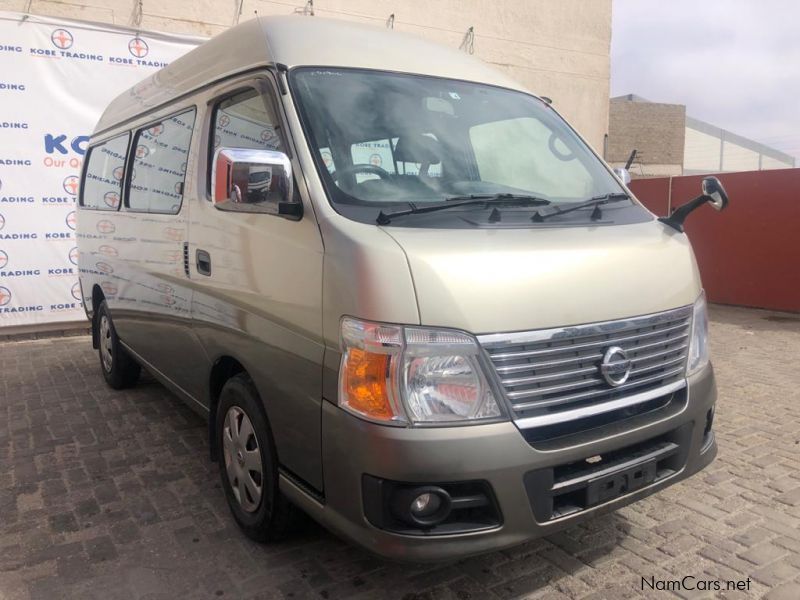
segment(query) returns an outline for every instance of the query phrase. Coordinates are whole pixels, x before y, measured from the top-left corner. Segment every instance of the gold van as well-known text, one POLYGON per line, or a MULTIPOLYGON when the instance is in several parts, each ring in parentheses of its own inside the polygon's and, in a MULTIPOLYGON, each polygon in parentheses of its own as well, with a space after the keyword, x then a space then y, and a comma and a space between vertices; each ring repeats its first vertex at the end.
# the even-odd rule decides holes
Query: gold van
POLYGON ((666 219, 656 219, 626 188, 625 172, 614 173, 548 103, 469 55, 396 32, 318 18, 252 19, 212 39, 113 100, 91 138, 82 178, 78 227, 81 285, 103 376, 114 390, 133 386, 142 366, 208 420, 209 443, 233 517, 250 538, 270 541, 284 534, 296 506, 333 531, 384 556, 417 561, 457 557, 514 545, 641 499, 704 468, 717 453, 712 427, 716 390, 708 353, 706 303, 692 250, 680 222, 703 203, 722 209, 728 200, 716 179, 705 180, 703 194, 666 219))

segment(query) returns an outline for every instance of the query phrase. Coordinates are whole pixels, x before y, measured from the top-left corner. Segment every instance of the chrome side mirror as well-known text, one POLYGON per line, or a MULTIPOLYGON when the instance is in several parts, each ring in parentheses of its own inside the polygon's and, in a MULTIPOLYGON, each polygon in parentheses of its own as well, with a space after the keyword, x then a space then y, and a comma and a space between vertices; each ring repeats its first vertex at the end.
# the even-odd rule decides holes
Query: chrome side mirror
POLYGON ((243 212, 272 214, 295 220, 302 218, 302 204, 294 199, 293 179, 291 162, 285 153, 269 150, 233 148, 221 148, 215 152, 212 168, 212 198, 215 206, 221 210, 243 212))
POLYGON ((626 168, 622 167, 616 167, 612 170, 617 176, 623 183, 626 187, 631 181, 631 176, 629 172, 626 168))
POLYGON ((708 198, 708 203, 715 209, 720 211, 726 208, 728 204, 728 197, 721 183, 717 178, 712 176, 704 178, 702 182, 702 194, 708 198))

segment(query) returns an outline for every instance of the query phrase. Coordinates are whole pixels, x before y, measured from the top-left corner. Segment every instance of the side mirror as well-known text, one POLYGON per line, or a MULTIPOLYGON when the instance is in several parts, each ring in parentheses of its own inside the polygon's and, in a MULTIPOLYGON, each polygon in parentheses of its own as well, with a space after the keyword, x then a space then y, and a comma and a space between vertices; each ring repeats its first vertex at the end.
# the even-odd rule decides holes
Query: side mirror
POLYGON ((631 176, 629 172, 626 168, 622 167, 616 167, 612 170, 617 176, 623 183, 626 187, 631 181, 631 176))
POLYGON ((705 177, 702 182, 702 191, 704 196, 708 197, 708 201, 714 209, 720 211, 726 208, 728 204, 728 197, 720 181, 715 177, 705 177))
POLYGON ((684 231, 683 224, 688 215, 705 203, 709 203, 712 207, 718 211, 725 209, 729 202, 728 197, 721 183, 716 177, 711 176, 703 179, 702 184, 702 194, 696 198, 679 207, 668 217, 660 217, 658 220, 681 232, 684 231))
POLYGON ((212 168, 212 194, 214 205, 221 210, 241 212, 272 214, 293 220, 302 218, 302 204, 294 200, 293 178, 291 162, 285 153, 269 150, 233 148, 221 148, 215 153, 212 168))

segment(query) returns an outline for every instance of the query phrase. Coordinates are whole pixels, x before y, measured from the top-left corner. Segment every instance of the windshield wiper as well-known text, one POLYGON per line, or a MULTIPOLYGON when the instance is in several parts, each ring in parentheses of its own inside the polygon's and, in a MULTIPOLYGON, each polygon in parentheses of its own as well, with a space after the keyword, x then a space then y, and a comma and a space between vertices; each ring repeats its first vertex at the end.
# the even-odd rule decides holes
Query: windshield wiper
MULTIPOLYGON (((446 198, 444 202, 423 206, 419 206, 409 203, 412 208, 386 213, 381 210, 376 220, 379 225, 389 224, 393 218, 414 214, 430 213, 462 206, 480 205, 482 204, 488 206, 494 204, 532 206, 542 206, 550 204, 550 201, 536 196, 500 193, 501 194, 493 194, 454 196, 446 198)), ((499 214, 495 209, 490 216, 490 222, 496 222, 499 218, 499 214)))
POLYGON ((619 192, 595 196, 579 204, 562 209, 557 209, 553 212, 542 215, 537 210, 531 218, 532 222, 541 222, 551 217, 564 214, 590 207, 594 208, 590 218, 593 221, 599 220, 602 216, 600 206, 606 204, 631 198, 625 193, 619 192))

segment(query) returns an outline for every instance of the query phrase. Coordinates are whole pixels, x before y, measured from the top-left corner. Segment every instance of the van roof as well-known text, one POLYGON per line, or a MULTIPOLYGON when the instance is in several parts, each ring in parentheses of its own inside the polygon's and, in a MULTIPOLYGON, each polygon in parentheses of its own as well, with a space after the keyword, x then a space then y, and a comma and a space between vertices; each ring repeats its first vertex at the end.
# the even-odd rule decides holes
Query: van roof
POLYGON ((491 84, 516 89, 524 89, 500 71, 458 49, 446 47, 402 32, 345 21, 295 15, 291 16, 257 17, 229 29, 192 50, 115 98, 102 115, 95 129, 98 133, 147 112, 180 96, 236 73, 274 63, 282 63, 290 68, 298 66, 350 67, 430 75, 491 84))

